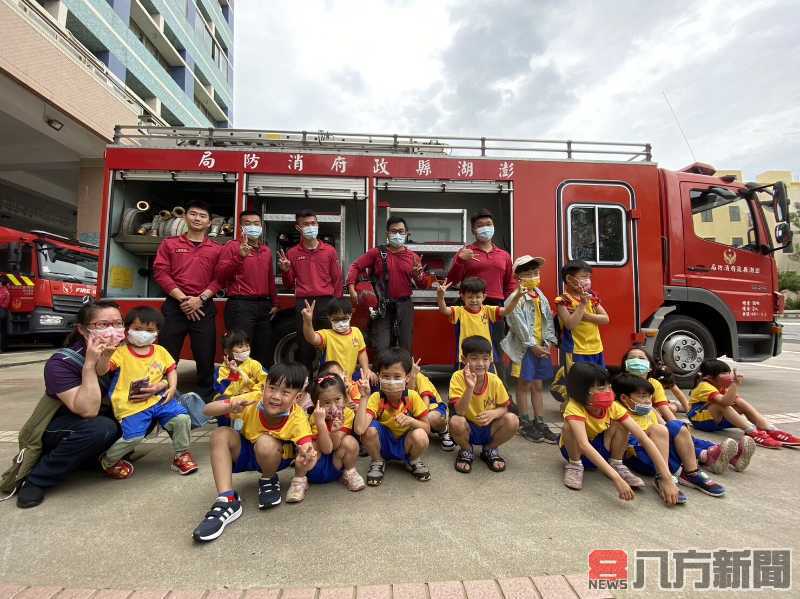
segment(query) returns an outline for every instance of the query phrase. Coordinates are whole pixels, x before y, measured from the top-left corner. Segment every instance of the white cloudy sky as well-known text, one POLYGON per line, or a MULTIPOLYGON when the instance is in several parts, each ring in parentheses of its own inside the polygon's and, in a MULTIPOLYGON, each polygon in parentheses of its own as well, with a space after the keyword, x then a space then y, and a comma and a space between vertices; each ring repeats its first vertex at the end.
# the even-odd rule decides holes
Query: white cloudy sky
POLYGON ((554 0, 237 0, 235 7, 235 127, 599 140, 653 142, 655 158, 661 165, 676 169, 693 161, 664 97, 665 92, 680 120, 697 159, 722 169, 741 168, 749 178, 767 169, 789 169, 800 179, 800 0, 670 2, 554 0))

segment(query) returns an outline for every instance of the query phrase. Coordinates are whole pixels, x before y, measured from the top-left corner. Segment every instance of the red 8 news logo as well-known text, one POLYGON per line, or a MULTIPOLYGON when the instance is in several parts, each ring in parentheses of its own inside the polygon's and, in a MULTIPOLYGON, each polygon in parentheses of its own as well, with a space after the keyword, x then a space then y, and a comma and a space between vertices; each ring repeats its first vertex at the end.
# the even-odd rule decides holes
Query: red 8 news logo
POLYGON ((622 550, 614 550, 606 549, 604 550, 594 550, 589 553, 588 558, 589 572, 588 576, 589 580, 604 580, 608 581, 619 580, 628 580, 628 574, 627 566, 628 558, 626 552, 622 550))

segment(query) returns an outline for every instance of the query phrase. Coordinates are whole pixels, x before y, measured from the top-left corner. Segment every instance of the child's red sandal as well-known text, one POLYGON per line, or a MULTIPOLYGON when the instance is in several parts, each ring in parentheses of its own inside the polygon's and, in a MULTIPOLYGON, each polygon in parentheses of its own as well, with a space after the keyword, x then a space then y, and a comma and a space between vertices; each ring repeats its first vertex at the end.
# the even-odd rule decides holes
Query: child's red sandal
POLYGON ((107 468, 104 468, 104 472, 107 477, 117 480, 122 480, 130 478, 134 473, 134 465, 127 461, 123 459, 119 460, 113 465, 107 468))
POLYGON ((197 471, 199 467, 197 463, 195 462, 191 453, 186 451, 175 457, 172 463, 172 469, 183 475, 191 474, 197 471))

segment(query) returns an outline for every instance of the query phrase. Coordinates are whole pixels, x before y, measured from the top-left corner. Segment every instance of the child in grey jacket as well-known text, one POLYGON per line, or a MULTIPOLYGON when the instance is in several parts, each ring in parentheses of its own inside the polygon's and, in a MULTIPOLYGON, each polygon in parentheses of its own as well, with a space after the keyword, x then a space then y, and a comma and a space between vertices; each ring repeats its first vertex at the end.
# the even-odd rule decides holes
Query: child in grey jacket
POLYGON ((557 344, 552 313, 547 299, 539 288, 541 267, 545 262, 544 258, 525 255, 516 259, 513 264, 514 275, 518 283, 526 292, 513 310, 505 315, 509 331, 500 346, 513 362, 511 375, 518 379, 516 399, 520 415, 520 432, 526 439, 536 442, 557 443, 559 436, 543 422, 543 381, 551 380, 554 375, 550 352, 552 346, 557 344), (534 416, 531 421, 528 405, 529 396, 534 416))

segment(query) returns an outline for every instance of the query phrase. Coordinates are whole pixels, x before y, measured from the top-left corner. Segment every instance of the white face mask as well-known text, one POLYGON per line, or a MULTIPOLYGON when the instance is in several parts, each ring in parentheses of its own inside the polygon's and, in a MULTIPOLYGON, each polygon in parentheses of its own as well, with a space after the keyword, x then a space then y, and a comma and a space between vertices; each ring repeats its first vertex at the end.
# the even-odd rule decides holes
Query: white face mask
POLYGON ((135 346, 140 347, 151 345, 155 342, 158 334, 154 332, 139 330, 129 330, 127 334, 127 339, 129 343, 135 346))
POLYGON ((490 225, 482 226, 475 229, 475 234, 477 238, 481 241, 488 241, 492 239, 494 234, 494 226, 490 225))
POLYGON ((346 333, 350 329, 350 325, 351 319, 343 320, 332 322, 332 329, 338 333, 346 333))
POLYGON ((302 227, 301 232, 302 230, 303 237, 307 239, 316 239, 318 234, 318 225, 310 225, 308 226, 302 227))
POLYGON ((401 391, 405 389, 405 380, 400 380, 388 379, 380 378, 380 387, 382 391, 389 392, 396 392, 401 391))
POLYGON ((390 233, 388 236, 388 241, 391 246, 396 247, 400 247, 405 243, 406 239, 406 235, 401 233, 390 233))
POLYGON ((248 359, 250 355, 250 351, 245 351, 247 352, 234 352, 232 355, 233 359, 240 363, 244 362, 248 359))
POLYGON ((262 226, 253 224, 251 225, 244 225, 242 228, 244 235, 249 238, 260 238, 263 230, 262 226))

